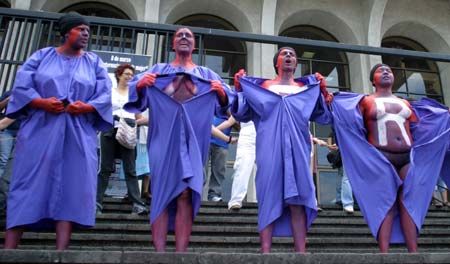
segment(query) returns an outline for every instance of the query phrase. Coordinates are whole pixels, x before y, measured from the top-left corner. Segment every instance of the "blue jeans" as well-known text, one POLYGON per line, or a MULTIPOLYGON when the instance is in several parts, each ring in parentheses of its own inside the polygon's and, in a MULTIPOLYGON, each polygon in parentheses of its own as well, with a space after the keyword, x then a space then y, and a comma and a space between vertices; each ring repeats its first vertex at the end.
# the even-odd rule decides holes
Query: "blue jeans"
POLYGON ((435 191, 439 191, 441 193, 446 191, 447 186, 444 181, 443 181, 441 177, 439 177, 438 180, 437 185, 435 187, 435 191))
POLYGON ((337 202, 341 201, 343 206, 344 207, 349 206, 353 206, 354 200, 353 202, 352 188, 349 181, 348 177, 343 166, 338 168, 338 174, 336 188, 336 202, 337 202))
POLYGON ((2 177, 7 163, 10 156, 11 155, 11 151, 15 142, 15 139, 17 132, 16 130, 10 130, 6 129, 1 131, 0 132, 0 177, 2 177))

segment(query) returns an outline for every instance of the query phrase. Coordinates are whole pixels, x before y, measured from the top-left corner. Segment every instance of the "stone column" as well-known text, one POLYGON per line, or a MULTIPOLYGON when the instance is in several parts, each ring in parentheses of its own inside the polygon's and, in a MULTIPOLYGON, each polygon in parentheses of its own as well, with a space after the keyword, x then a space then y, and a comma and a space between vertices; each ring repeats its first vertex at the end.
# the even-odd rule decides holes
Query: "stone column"
MULTIPOLYGON (((381 29, 385 8, 387 4, 388 0, 371 0, 369 4, 368 20, 366 24, 368 33, 367 38, 367 45, 371 46, 380 47, 382 42, 381 29)), ((362 67, 361 77, 363 81, 363 90, 357 92, 369 93, 373 93, 373 88, 370 83, 369 77, 369 73, 373 65, 383 62, 381 56, 375 55, 362 55, 362 67)))
POLYGON ((158 23, 159 21, 159 14, 160 4, 160 0, 146 0, 145 3, 145 9, 144 16, 143 20, 147 22, 158 23))
POLYGON ((22 9, 29 10, 31 6, 31 0, 11 0, 11 8, 22 9))
MULTIPOLYGON (((263 34, 275 36, 279 34, 275 31, 275 17, 277 6, 277 0, 264 0, 263 3, 261 25, 261 33, 263 34)), ((277 49, 277 46, 272 44, 261 44, 260 52, 261 52, 259 57, 261 68, 260 66, 259 76, 270 78, 274 76, 273 66, 272 60, 273 56, 277 49)))

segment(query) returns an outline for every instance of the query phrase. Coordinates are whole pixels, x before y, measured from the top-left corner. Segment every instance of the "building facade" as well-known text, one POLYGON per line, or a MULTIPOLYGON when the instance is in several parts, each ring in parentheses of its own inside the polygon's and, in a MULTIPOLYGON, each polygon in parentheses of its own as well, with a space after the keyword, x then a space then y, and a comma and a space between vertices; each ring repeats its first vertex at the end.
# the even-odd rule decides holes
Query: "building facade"
MULTIPOLYGON (((59 13, 73 11, 86 15, 164 24, 174 24, 275 36, 301 38, 374 47, 381 47, 446 54, 450 54, 450 0, 246 0, 109 0, 87 1, 59 0, 0 0, 0 6, 18 9, 59 13)), ((350 91, 360 93, 372 93, 372 87, 369 80, 369 71, 374 64, 381 62, 388 64, 393 68, 396 80, 394 87, 396 95, 413 98, 430 97, 450 106, 450 63, 390 55, 371 55, 339 51, 311 46, 295 46, 299 62, 297 76, 318 72, 325 76, 330 90, 335 91, 350 91)), ((249 75, 270 78, 275 76, 272 61, 273 55, 280 45, 206 36, 199 41, 202 54, 197 54, 199 63, 210 67, 232 84, 233 74, 244 67, 249 75)), ((150 37, 145 41, 156 43, 140 50, 113 47, 111 51, 154 54, 154 61, 165 61, 171 59, 172 53, 168 47, 161 44, 161 39, 150 37)), ((319 174, 319 182, 323 182, 321 195, 323 203, 331 199, 327 193, 331 186, 325 178, 335 175, 325 160, 326 149, 318 148, 319 174)), ((330 128, 313 125, 312 132, 315 136, 325 139, 329 135, 330 128)), ((103 49, 102 41, 97 41, 93 49, 103 49)))

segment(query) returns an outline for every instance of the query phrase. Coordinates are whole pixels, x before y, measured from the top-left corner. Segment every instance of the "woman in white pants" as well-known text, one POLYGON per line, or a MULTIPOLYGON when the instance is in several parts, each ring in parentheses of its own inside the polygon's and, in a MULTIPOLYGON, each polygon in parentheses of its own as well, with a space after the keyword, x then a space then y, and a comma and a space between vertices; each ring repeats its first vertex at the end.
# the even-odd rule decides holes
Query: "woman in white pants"
MULTIPOLYGON (((233 182, 232 184, 231 197, 228 204, 228 208, 231 210, 239 210, 242 206, 242 202, 247 193, 248 186, 250 177, 252 174, 253 169, 255 165, 255 143, 256 133, 254 125, 252 121, 245 123, 241 123, 241 127, 237 147, 236 158, 234 166, 233 182)), ((256 202, 256 192, 252 191, 246 201, 256 202)), ((250 188, 254 190, 254 176, 251 181, 252 187, 250 188)))

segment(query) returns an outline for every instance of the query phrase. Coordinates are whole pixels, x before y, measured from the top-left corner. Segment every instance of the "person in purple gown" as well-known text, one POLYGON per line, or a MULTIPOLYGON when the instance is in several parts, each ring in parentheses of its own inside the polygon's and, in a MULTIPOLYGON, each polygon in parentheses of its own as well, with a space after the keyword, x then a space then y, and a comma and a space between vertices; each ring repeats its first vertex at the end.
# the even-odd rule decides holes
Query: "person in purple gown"
POLYGON ((309 122, 313 121, 325 124, 331 122, 331 117, 320 91, 329 102, 332 98, 326 91, 324 78, 319 74, 305 76, 294 80, 294 73, 297 66, 297 59, 295 51, 289 47, 283 47, 274 55, 274 65, 277 76, 274 80, 246 77, 243 69, 235 75, 235 86, 239 92, 232 106, 232 115, 238 120, 244 122, 253 121, 256 129, 256 161, 258 169, 255 180, 258 204, 258 222, 261 244, 261 253, 267 253, 271 251, 272 236, 294 236, 294 251, 299 252, 305 252, 306 242, 306 232, 317 215, 317 206, 315 198, 315 188, 310 168, 311 138, 309 132, 309 122))
POLYGON ((89 40, 89 23, 78 13, 69 13, 62 16, 59 21, 63 44, 57 48, 49 47, 37 51, 29 58, 17 73, 7 113, 8 117, 22 120, 16 143, 15 156, 7 205, 7 227, 4 246, 7 250, 16 248, 25 229, 56 227, 56 249, 63 250, 68 248, 73 224, 92 227, 95 223, 95 206, 97 175, 97 131, 109 129, 112 124, 111 91, 111 83, 101 60, 93 53, 83 51, 89 40))
POLYGON ((372 69, 370 78, 375 88, 375 94, 364 95, 342 92, 335 96, 332 103, 334 127, 350 182, 362 213, 374 237, 378 240, 380 252, 388 252, 390 243, 405 243, 409 252, 417 252, 417 237, 424 220, 443 162, 450 134, 447 110, 434 110, 424 107, 423 103, 418 102, 411 105, 408 101, 395 96, 392 91, 394 76, 389 66, 384 64, 377 64, 372 69))
POLYGON ((219 116, 225 117, 231 93, 228 87, 218 75, 208 68, 195 65, 192 60, 192 53, 195 46, 195 39, 193 33, 187 28, 180 28, 175 32, 173 43, 176 59, 169 63, 160 63, 155 65, 148 71, 135 77, 130 83, 129 103, 124 106, 126 110, 132 112, 142 112, 150 108, 150 121, 148 136, 148 144, 149 162, 152 169, 152 180, 151 189, 152 197, 150 215, 153 242, 156 252, 162 252, 166 250, 167 234, 169 230, 175 230, 175 244, 177 253, 186 251, 191 233, 193 220, 198 211, 200 206, 203 182, 203 167, 206 162, 211 132, 211 127, 214 113, 219 116))

